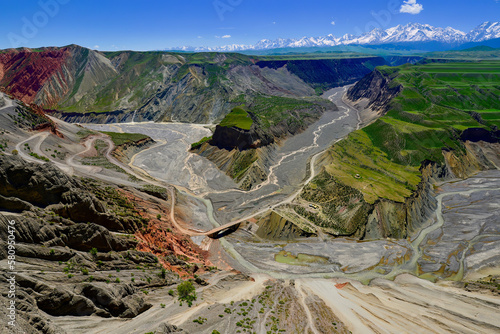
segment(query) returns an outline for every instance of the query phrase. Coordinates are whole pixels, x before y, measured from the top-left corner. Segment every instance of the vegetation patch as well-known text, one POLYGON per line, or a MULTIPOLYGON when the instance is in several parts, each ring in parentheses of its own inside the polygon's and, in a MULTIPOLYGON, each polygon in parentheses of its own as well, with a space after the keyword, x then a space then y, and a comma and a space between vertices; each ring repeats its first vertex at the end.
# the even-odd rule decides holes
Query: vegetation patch
POLYGON ((253 122, 246 110, 241 107, 235 107, 221 122, 219 125, 223 127, 234 127, 245 130, 250 130, 251 126, 252 126, 253 122))
POLYGON ((329 264, 328 258, 320 256, 314 255, 304 254, 300 253, 295 256, 291 253, 283 250, 274 256, 276 262, 294 265, 320 264, 329 264))
POLYGON ((102 134, 103 133, 110 136, 114 144, 117 146, 124 145, 122 144, 136 142, 149 138, 147 135, 136 133, 124 133, 108 132, 104 132, 103 130, 102 134))
POLYGON ((200 146, 206 142, 210 141, 212 138, 212 136, 208 137, 204 137, 199 141, 195 143, 191 144, 191 148, 192 150, 195 149, 199 148, 200 146))
POLYGON ((456 156, 465 156, 466 152, 460 137, 462 131, 469 128, 497 129, 500 125, 500 118, 497 111, 500 107, 500 61, 482 61, 480 62, 461 62, 433 63, 417 65, 404 65, 396 68, 382 67, 378 69, 382 74, 391 78, 393 84, 402 85, 403 89, 399 96, 392 100, 390 110, 371 125, 352 133, 327 151, 331 163, 324 170, 341 183, 359 190, 367 203, 374 203, 379 197, 402 203, 415 191, 420 179, 420 166, 423 161, 432 161, 444 164, 443 150, 453 151, 456 156))
POLYGON ((191 307, 193 302, 196 301, 197 297, 196 295, 195 288, 192 283, 191 281, 184 281, 177 286, 178 298, 178 299, 181 303, 183 301, 187 302, 188 306, 191 307))

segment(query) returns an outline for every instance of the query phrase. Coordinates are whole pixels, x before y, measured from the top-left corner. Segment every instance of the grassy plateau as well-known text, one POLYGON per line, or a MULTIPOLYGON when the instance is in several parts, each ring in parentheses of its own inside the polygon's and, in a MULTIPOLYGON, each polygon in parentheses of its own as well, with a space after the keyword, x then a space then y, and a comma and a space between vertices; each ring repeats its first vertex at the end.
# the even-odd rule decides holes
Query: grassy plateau
POLYGON ((489 61, 433 63, 418 65, 405 65, 393 68, 385 67, 376 68, 384 75, 393 78, 392 85, 403 85, 403 90, 391 103, 389 111, 369 126, 351 133, 347 138, 328 150, 332 163, 325 168, 327 172, 340 182, 361 191, 366 202, 373 203, 380 197, 401 203, 412 194, 420 180, 420 165, 425 160, 444 163, 442 149, 451 150, 458 156, 465 155, 465 148, 459 138, 463 130, 470 128, 494 129, 500 125, 500 61, 489 61))

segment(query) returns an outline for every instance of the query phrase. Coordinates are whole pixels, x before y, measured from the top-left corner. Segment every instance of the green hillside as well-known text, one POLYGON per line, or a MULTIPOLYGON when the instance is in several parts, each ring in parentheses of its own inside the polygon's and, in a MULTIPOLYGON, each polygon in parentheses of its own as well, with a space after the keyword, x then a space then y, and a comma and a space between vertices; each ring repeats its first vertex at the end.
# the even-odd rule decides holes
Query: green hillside
POLYGON ((351 134, 328 151, 332 163, 325 168, 327 172, 343 184, 348 185, 362 192, 365 200, 369 203, 374 203, 379 197, 401 202, 413 192, 420 180, 419 168, 424 160, 444 163, 442 149, 451 150, 458 156, 465 154, 465 149, 459 138, 462 131, 468 128, 494 129, 500 125, 500 61, 483 61, 481 62, 449 63, 433 63, 422 65, 405 65, 397 68, 379 67, 379 71, 394 78, 392 84, 401 84, 404 90, 392 101, 389 112, 370 125, 351 134))
POLYGON ((225 127, 236 127, 245 130, 250 130, 251 126, 253 122, 247 112, 241 107, 236 107, 227 115, 226 115, 219 125, 225 127))

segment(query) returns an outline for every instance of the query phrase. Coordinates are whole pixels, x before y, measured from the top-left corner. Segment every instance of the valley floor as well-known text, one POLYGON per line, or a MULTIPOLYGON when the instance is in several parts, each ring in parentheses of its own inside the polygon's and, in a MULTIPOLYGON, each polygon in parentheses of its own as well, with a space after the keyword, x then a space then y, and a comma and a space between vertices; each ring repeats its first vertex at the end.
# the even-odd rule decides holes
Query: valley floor
MULTIPOLYGON (((498 293, 475 283, 488 275, 498 277, 500 265, 500 170, 482 172, 471 178, 443 183, 436 188, 438 209, 424 229, 406 240, 389 239, 365 241, 329 238, 323 235, 291 242, 265 240, 255 235, 257 218, 270 210, 279 210, 299 193, 304 183, 315 174, 315 156, 334 142, 356 128, 359 123, 357 112, 341 102, 345 88, 330 91, 330 99, 340 107, 339 112, 326 112, 320 120, 303 133, 288 140, 272 156, 268 181, 250 192, 239 191, 233 182, 210 162, 188 152, 189 145, 207 135, 210 131, 202 125, 135 123, 108 125, 92 125, 92 129, 120 132, 137 132, 147 134, 157 141, 156 145, 135 155, 128 165, 109 155, 113 145, 106 138, 96 137, 108 145, 106 157, 111 164, 124 170, 120 172, 102 166, 82 165, 83 157, 96 143, 87 137, 86 146, 68 144, 66 158, 57 160, 55 165, 69 174, 91 176, 115 184, 134 186, 147 184, 167 187, 172 182, 170 220, 196 243, 209 252, 211 260, 219 267, 228 270, 203 275, 210 285, 197 287, 198 299, 193 307, 181 306, 177 300, 168 294, 168 288, 154 288, 143 298, 154 306, 132 319, 69 316, 61 317, 47 316, 67 333, 126 333, 143 334, 149 332, 170 333, 159 326, 163 323, 173 324, 191 333, 285 332, 290 333, 495 333, 500 331, 500 297, 498 293), (224 238, 212 240, 198 234, 224 223, 241 219, 246 221, 236 233, 224 238), (314 256, 315 261, 296 265, 277 262, 275 257, 282 251, 293 256, 303 255, 314 256)), ((55 140, 51 134, 43 133, 18 138, 17 146, 23 158, 34 163, 43 163, 22 150, 27 143, 39 155, 45 154, 48 142, 55 140)), ((69 134, 80 130, 61 122, 61 128, 69 134)))

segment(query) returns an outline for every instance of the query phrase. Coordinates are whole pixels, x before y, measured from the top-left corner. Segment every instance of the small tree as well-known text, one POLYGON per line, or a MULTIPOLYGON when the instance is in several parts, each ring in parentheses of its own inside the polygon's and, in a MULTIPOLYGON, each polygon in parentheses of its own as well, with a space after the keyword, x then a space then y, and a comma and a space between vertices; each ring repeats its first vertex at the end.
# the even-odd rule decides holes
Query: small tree
POLYGON ((183 282, 177 286, 178 298, 179 301, 185 301, 187 302, 189 307, 193 306, 192 305, 192 302, 196 300, 197 298, 196 294, 195 289, 191 281, 185 281, 183 282))

